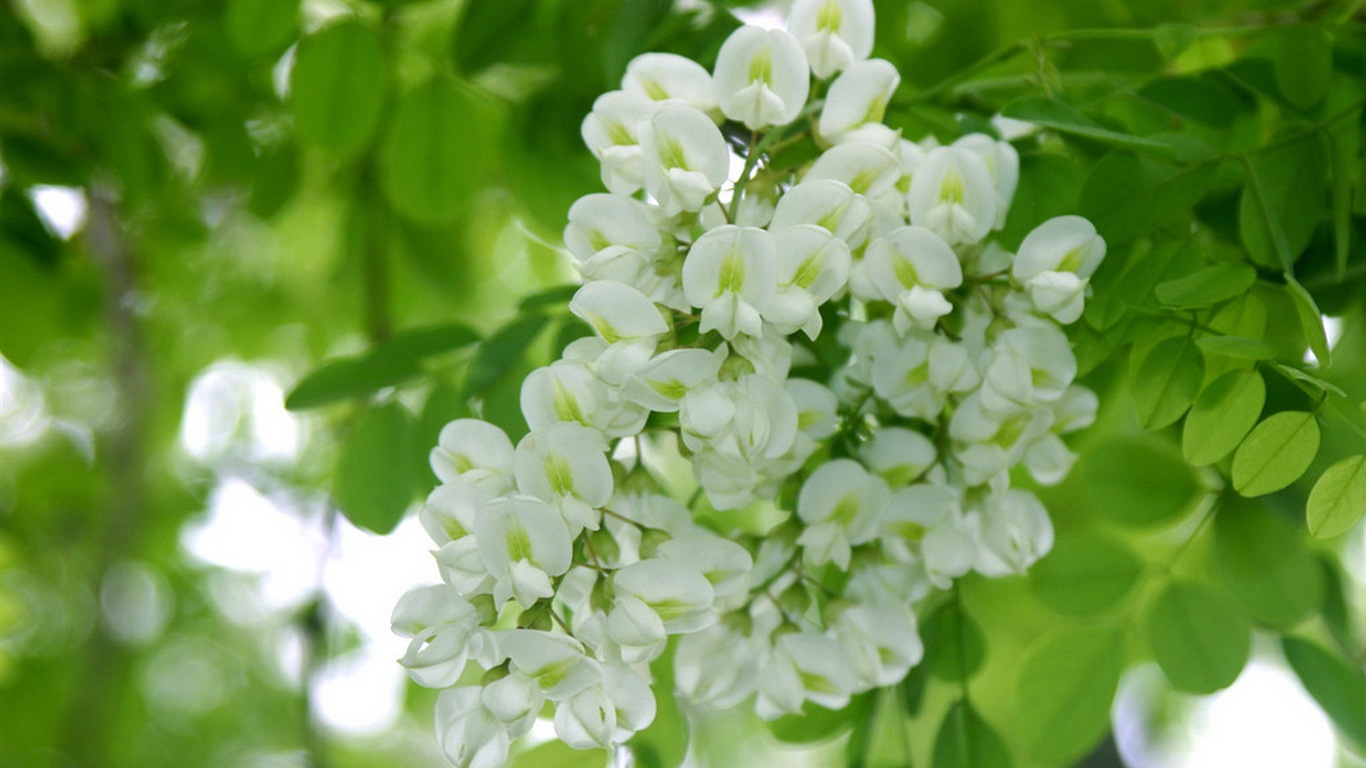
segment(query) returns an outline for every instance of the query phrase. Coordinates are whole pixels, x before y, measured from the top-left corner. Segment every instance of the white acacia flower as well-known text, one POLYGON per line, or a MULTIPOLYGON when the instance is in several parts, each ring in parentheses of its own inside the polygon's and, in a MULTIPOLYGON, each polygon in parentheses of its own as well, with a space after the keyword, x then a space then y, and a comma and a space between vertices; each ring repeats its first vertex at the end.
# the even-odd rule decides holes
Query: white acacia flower
POLYGON ((717 617, 713 606, 714 591, 709 581, 694 566, 663 558, 653 558, 637 562, 615 571, 611 577, 618 596, 636 598, 658 614, 668 634, 692 632, 712 624, 717 617))
POLYGON ((804 482, 797 501, 797 514, 806 526, 798 540, 804 551, 805 560, 817 565, 832 561, 842 569, 848 569, 852 546, 866 543, 873 538, 890 499, 890 491, 883 478, 868 473, 858 462, 848 459, 836 459, 818 467, 804 482))
MULTIPOLYGON (((740 335, 728 342, 732 358, 742 358, 751 365, 755 374, 780 382, 787 378, 793 360, 794 348, 784 334, 780 333, 769 324, 764 326, 763 333, 758 336, 740 335)), ((736 360, 733 373, 744 369, 736 360)))
POLYGON ((713 78, 717 103, 727 118, 740 121, 753 131, 772 125, 784 125, 795 120, 805 104, 809 91, 808 63, 801 46, 792 34, 784 30, 769 30, 747 24, 735 30, 723 44, 718 54, 713 78))
POLYGON ((729 168, 729 151, 719 129, 704 113, 683 104, 673 104, 661 108, 642 124, 640 142, 644 184, 646 190, 662 209, 666 216, 674 216, 683 211, 698 212, 726 179, 729 168))
POLYGON ((593 427, 600 408, 599 401, 606 399, 602 386, 586 364, 560 360, 551 365, 534 370, 523 380, 520 398, 521 409, 529 428, 534 431, 545 429, 556 423, 567 422, 593 427))
POLYGON ((432 539, 439 546, 464 537, 472 528, 478 508, 494 496, 476 484, 455 482, 440 485, 429 494, 419 514, 419 521, 432 539))
POLYGON ((657 554, 660 558, 700 572, 710 585, 718 608, 732 608, 738 606, 722 604, 740 601, 747 596, 753 560, 748 550, 736 542, 699 530, 672 538, 658 547, 657 554))
POLYGON ((628 64, 622 83, 622 90, 653 101, 666 103, 681 102, 704 112, 712 110, 715 106, 712 78, 705 68, 691 59, 675 54, 651 52, 637 56, 628 64))
POLYGON ((1033 441, 1023 455, 1023 463, 1037 483, 1045 486, 1056 485, 1064 480, 1078 457, 1066 445, 1058 435, 1050 432, 1041 435, 1033 441))
POLYGON ((1051 549, 1054 537, 1053 527, 1043 504, 1030 492, 1012 488, 1000 495, 989 498, 987 508, 981 511, 984 519, 981 539, 982 543, 974 569, 988 577, 997 577, 1022 573, 1051 549))
POLYGON ((795 402, 782 385, 764 376, 749 373, 734 381, 724 381, 689 392, 682 400, 680 411, 681 436, 690 450, 715 452, 727 457, 742 459, 759 457, 771 459, 779 458, 790 449, 797 431, 797 411, 795 402))
POLYGON ((796 225, 775 230, 778 288, 763 315, 780 333, 792 333, 800 328, 810 339, 816 339, 824 325, 819 308, 847 284, 851 263, 848 246, 825 229, 814 225, 796 225))
POLYGON ((1006 219, 1019 179, 1019 154, 1009 142, 996 140, 986 134, 974 133, 959 138, 951 146, 975 152, 984 162, 992 178, 996 195, 996 218, 992 228, 999 229, 1004 226, 1006 219))
POLYGON ((557 704, 554 720, 556 735, 567 745, 576 749, 606 749, 611 747, 617 726, 615 706, 601 684, 584 689, 557 704))
POLYGON ((937 451, 930 439, 921 433, 899 427, 883 427, 876 432, 862 448, 861 454, 864 461, 871 470, 882 477, 892 487, 903 486, 926 472, 938 460, 937 451))
POLYGON ((669 325, 653 302, 642 293, 629 285, 612 280, 598 280, 586 283, 576 292, 569 305, 571 312, 589 324, 601 339, 610 345, 625 340, 656 339, 669 331, 669 325))
POLYGON ((645 185, 640 132, 641 126, 659 108, 655 103, 638 95, 619 90, 603 94, 596 99, 592 110, 581 125, 581 135, 586 145, 600 160, 602 181, 609 190, 618 195, 632 195, 645 185))
POLYGON ((970 244, 980 241, 995 225, 997 208, 995 183, 983 159, 975 152, 960 147, 937 147, 926 154, 912 177, 909 194, 909 212, 912 223, 932 230, 951 245, 970 244))
POLYGON ((662 654, 667 642, 667 632, 658 613, 637 596, 619 594, 607 616, 606 625, 607 636, 617 645, 623 662, 630 664, 651 662, 662 654))
POLYGON ((823 79, 869 56, 873 45, 875 18, 872 0, 797 0, 789 16, 788 27, 800 42, 810 62, 813 74, 823 79))
POLYGON ((587 655, 581 642, 566 635, 528 629, 511 629, 494 632, 497 644, 502 654, 511 661, 511 667, 534 680, 549 700, 560 702, 602 681, 602 665, 587 655))
POLYGON ((934 420, 942 410, 947 397, 931 383, 930 354, 935 337, 932 332, 913 329, 905 335, 886 344, 872 361, 872 384, 874 391, 900 414, 908 417, 934 420))
POLYGON ((441 431, 437 446, 430 452, 430 463, 435 474, 444 482, 461 482, 477 484, 494 496, 511 489, 513 451, 511 441, 499 427, 477 419, 458 419, 447 424, 441 431))
POLYGON ((962 491, 956 486, 921 483, 906 487, 893 494, 884 528, 888 535, 883 538, 884 548, 893 542, 899 545, 887 548, 890 556, 902 560, 913 559, 922 563, 929 581, 937 588, 946 588, 956 579, 971 570, 978 557, 980 534, 980 521, 977 516, 964 514, 962 510, 962 491))
POLYGON ((777 203, 770 226, 771 231, 802 224, 811 224, 822 227, 847 244, 852 251, 861 246, 867 237, 866 231, 871 213, 868 201, 862 196, 857 194, 845 183, 829 179, 819 179, 797 183, 777 203))
POLYGON ((633 402, 657 412, 677 412, 681 400, 689 391, 717 380, 717 374, 726 355, 725 346, 716 351, 690 348, 670 350, 660 354, 636 372, 623 394, 633 402))
POLYGON ((412 588, 400 598, 392 614, 391 625, 395 634, 412 639, 400 661, 413 680, 424 687, 445 688, 454 684, 464 668, 472 648, 477 649, 483 641, 478 614, 473 605, 448 585, 412 588))
POLYGON ((860 141, 849 141, 835 146, 825 151, 811 166, 803 180, 831 179, 848 185, 854 192, 873 198, 892 190, 902 175, 901 163, 897 155, 888 149, 875 143, 860 141))
POLYGON ((580 271, 586 279, 610 279, 634 285, 645 281, 663 244, 663 239, 652 217, 656 210, 636 200, 614 194, 594 193, 580 198, 571 206, 563 236, 565 244, 577 262, 580 271))
POLYGON ((840 709, 846 706, 857 682, 857 671, 843 647, 832 637, 811 632, 795 632, 781 635, 775 640, 772 653, 760 676, 759 691, 756 710, 765 720, 800 711, 802 704, 806 699, 828 709, 840 709))
POLYGON ((628 666, 610 663, 604 665, 602 686, 612 703, 616 713, 616 729, 612 741, 619 743, 629 740, 634 733, 648 727, 655 719, 657 705, 648 679, 628 666))
POLYGON ((480 509, 474 531, 483 564, 495 581, 493 593, 496 604, 500 606, 513 597, 524 608, 528 608, 539 599, 553 596, 551 577, 560 575, 568 571, 572 558, 572 537, 562 518, 545 502, 534 497, 521 495, 494 499, 480 509))
POLYGON ((895 66, 881 58, 853 63, 832 82, 818 121, 818 133, 827 141, 838 144, 845 140, 847 135, 865 126, 880 126, 887 106, 900 83, 900 75, 895 66))
POLYGON ((495 719, 504 724, 512 738, 517 738, 528 732, 539 714, 545 701, 545 696, 537 682, 521 671, 509 671, 507 675, 484 686, 481 698, 482 705, 495 719))
POLYGON ((870 282, 882 297, 896 306, 893 322, 898 333, 905 334, 911 327, 931 329, 939 318, 951 311, 952 307, 941 292, 961 286, 963 277, 960 263, 950 246, 932 230, 913 225, 899 228, 870 243, 864 261, 870 282))
POLYGON ((484 707, 481 699, 483 690, 479 685, 445 689, 438 696, 435 709, 436 731, 439 743, 447 759, 457 768, 501 768, 506 763, 511 739, 507 727, 484 707))
POLYGON ((799 430, 813 441, 825 440, 834 434, 839 428, 838 399, 830 389, 810 379, 792 378, 785 381, 785 386, 797 406, 799 430))
POLYGON ((1077 363, 1065 334, 1054 325, 1038 325, 1011 329, 1000 335, 993 349, 980 392, 983 407, 990 411, 1007 412, 1039 402, 1053 401, 1061 397, 1077 374, 1077 363))
POLYGON ((1018 249, 1012 269, 1012 277, 1022 285, 1047 272, 1062 272, 1071 273, 1082 279, 1089 278, 1104 258, 1107 246, 1090 221, 1080 216, 1069 215, 1056 217, 1042 223, 1026 236, 1018 249))
POLYGON ((605 453, 608 446, 600 433, 575 423, 561 422, 541 430, 531 432, 520 441, 515 452, 514 467, 518 487, 522 492, 551 503, 558 509, 569 529, 570 534, 576 536, 583 528, 598 529, 600 514, 596 509, 607 503, 612 494, 614 481, 605 453))
POLYGON ((719 623, 680 638, 675 655, 676 679, 679 691, 692 702, 717 709, 726 709, 736 706, 754 693, 758 682, 758 657, 756 645, 723 624, 719 623))
POLYGON ((480 544, 476 536, 470 535, 447 543, 433 553, 442 579, 459 593, 468 597, 479 595, 492 594, 495 582, 484 563, 481 553, 480 544))
POLYGON ((919 636, 914 613, 904 603, 892 602, 874 605, 862 604, 853 606, 843 611, 833 623, 835 639, 852 662, 857 676, 857 690, 891 686, 900 682, 911 668, 920 661, 923 655, 923 645, 919 636))
POLYGON ((1084 309, 1088 281, 1073 273, 1052 271, 1041 273, 1027 282, 1026 289, 1035 309, 1050 316, 1059 323, 1069 324, 1079 319, 1084 309))
POLYGON ((725 339, 732 339, 741 333, 756 337, 762 333, 762 316, 777 288, 776 247, 771 234, 759 228, 724 225, 705 233, 694 242, 683 265, 683 290, 690 304, 701 309, 700 331, 718 330, 725 339))
POLYGON ((1053 419, 1052 413, 1046 408, 1035 407, 1018 409, 1008 413, 994 412, 984 408, 981 390, 971 394, 960 403, 950 420, 949 435, 955 442, 953 453, 962 466, 964 481, 969 486, 984 484, 1015 466, 1034 439, 1048 431, 1053 419))

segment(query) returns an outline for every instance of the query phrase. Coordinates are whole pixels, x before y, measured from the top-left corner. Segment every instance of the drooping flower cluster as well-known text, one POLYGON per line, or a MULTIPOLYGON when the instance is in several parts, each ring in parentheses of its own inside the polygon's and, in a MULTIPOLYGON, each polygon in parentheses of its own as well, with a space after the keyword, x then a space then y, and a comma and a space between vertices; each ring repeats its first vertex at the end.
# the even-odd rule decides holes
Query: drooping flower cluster
POLYGON ((1011 482, 1017 466, 1044 485, 1062 480, 1074 458, 1060 437, 1093 421, 1096 396, 1073 383, 1077 364, 1060 325, 1076 321, 1105 246, 1087 220, 1067 215, 1042 223, 1012 255, 989 238, 1005 223, 1020 169, 1014 147, 983 134, 914 143, 880 122, 900 80, 891 63, 869 58, 873 20, 870 0, 797 0, 787 31, 742 27, 723 44, 713 72, 677 55, 648 54, 631 61, 619 90, 600 96, 582 128, 610 193, 587 195, 571 208, 564 239, 585 280, 569 308, 595 331, 523 381, 520 404, 530 432, 514 445, 500 428, 471 418, 448 424, 431 459, 441 481, 421 512, 444 584, 411 591, 395 609, 394 628, 413 641, 402 661, 419 684, 441 689, 436 722, 445 753, 457 766, 498 766, 550 701, 557 735, 575 748, 609 747, 650 724, 656 711, 649 666, 679 634, 674 660, 680 692, 705 706, 730 707, 749 701, 766 719, 799 711, 806 701, 838 709, 859 691, 896 684, 921 657, 915 608, 928 594, 973 570, 992 577, 1021 572, 1051 548, 1052 526, 1040 500, 1011 482), (781 150, 801 141, 815 144, 819 157, 787 168, 781 150), (686 462, 698 493, 665 480, 669 462, 686 462))

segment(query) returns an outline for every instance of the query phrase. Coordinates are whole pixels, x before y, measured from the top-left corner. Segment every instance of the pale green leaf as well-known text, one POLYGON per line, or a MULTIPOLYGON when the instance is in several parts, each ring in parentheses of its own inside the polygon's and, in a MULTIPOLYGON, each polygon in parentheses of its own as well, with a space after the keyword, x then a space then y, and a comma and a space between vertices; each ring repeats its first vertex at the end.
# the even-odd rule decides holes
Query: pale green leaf
POLYGON ((1098 515, 1131 527, 1147 528, 1170 523, 1188 511, 1198 486, 1190 469, 1180 455, 1161 444, 1136 440, 1108 440, 1083 453, 1077 467, 1090 501, 1090 506, 1098 515))
POLYGON ((1156 285, 1156 295, 1163 304, 1181 309, 1205 307, 1240 296, 1250 288, 1256 279, 1256 270, 1243 263, 1227 263, 1210 266, 1180 278, 1156 285))
POLYGON ((1235 680, 1247 662, 1251 647, 1251 632, 1247 619, 1219 595, 1198 584, 1186 582, 1173 582, 1156 597, 1144 615, 1145 632, 1155 659, 1176 689, 1193 693, 1209 693, 1227 686, 1235 680))
POLYGON ((380 175, 383 191, 396 210, 413 220, 430 223, 448 221, 458 215, 483 179, 493 152, 493 142, 490 134, 491 110, 479 99, 453 81, 438 77, 409 91, 400 99, 384 138, 380 153, 380 175))
POLYGON ((1334 464, 1319 478, 1309 496, 1307 507, 1308 530, 1317 538, 1330 538, 1350 530, 1366 513, 1366 455, 1356 455, 1344 459, 1334 464))
POLYGON ((1149 430, 1161 429, 1177 421, 1190 407, 1199 391, 1204 376, 1204 361, 1193 339, 1187 335, 1164 339, 1149 350, 1131 369, 1130 381, 1134 407, 1140 425, 1149 430))
POLYGON ((1302 411, 1284 411, 1272 415, 1257 425, 1242 443, 1235 454, 1232 469, 1233 486, 1240 494, 1250 497, 1259 496, 1279 490, 1291 484, 1305 472, 1316 455, 1320 440, 1320 430, 1313 414, 1302 411))
POLYGON ((1326 368, 1331 366, 1331 355, 1321 313, 1313 298, 1308 292, 1294 277, 1287 273, 1285 277, 1287 290, 1294 304, 1304 335, 1320 366, 1326 368))
POLYGON ((525 356, 527 349, 548 324, 544 316, 536 313, 519 317, 505 325, 481 343, 471 363, 465 384, 466 396, 475 397, 484 395, 496 382, 525 356))
POLYGON ((1035 593, 1044 604, 1061 614, 1082 617, 1097 615, 1113 608, 1122 602, 1133 589, 1143 569, 1143 563, 1129 547, 1113 536, 1095 532, 1060 534, 1049 553, 1030 568, 1029 578, 1035 593))
POLYGON ((991 725, 981 717, 967 700, 959 700, 954 703, 946 713, 934 743, 933 753, 934 757, 933 764, 937 768, 1009 768, 1014 764, 1011 752, 1001 736, 991 725))
POLYGON ((1366 685, 1366 675, 1362 669, 1316 643, 1296 637, 1285 637, 1281 642, 1286 659, 1306 689, 1344 734, 1353 740, 1359 748, 1366 749, 1366 685))
POLYGON ((401 519, 415 492, 415 473, 409 458, 411 454, 412 418, 399 402, 391 402, 365 410, 349 428, 343 440, 333 482, 333 499, 343 514, 355 525, 382 534, 392 531, 401 519))
POLYGON ((377 35, 367 24, 352 17, 328 25, 304 38, 299 45, 291 73, 289 101, 295 120, 295 128, 301 140, 316 147, 341 155, 352 155, 367 143, 378 127, 385 94, 386 70, 377 35))
POLYGON ((1198 337, 1197 342, 1201 349, 1209 353, 1245 360, 1263 360, 1273 358, 1276 352, 1272 346, 1261 340, 1238 336, 1211 336, 1198 337))
POLYGON ((1228 372, 1210 383, 1199 395, 1183 427, 1182 446, 1184 456, 1191 465, 1200 466, 1214 463, 1234 451, 1256 424, 1265 403, 1266 393, 1265 381, 1259 372, 1253 369, 1228 372))
POLYGON ((300 9, 298 0, 230 0, 225 11, 225 23, 229 37, 239 52, 248 57, 253 57, 283 50, 293 38, 298 29, 300 9))
POLYGON ((1048 637, 1032 649, 1023 661, 1015 691, 1016 719, 1021 744, 1029 757, 1051 764, 1070 763, 1085 754, 1109 730, 1111 705, 1125 660, 1123 634, 1117 629, 1106 627, 1070 627, 1048 637))

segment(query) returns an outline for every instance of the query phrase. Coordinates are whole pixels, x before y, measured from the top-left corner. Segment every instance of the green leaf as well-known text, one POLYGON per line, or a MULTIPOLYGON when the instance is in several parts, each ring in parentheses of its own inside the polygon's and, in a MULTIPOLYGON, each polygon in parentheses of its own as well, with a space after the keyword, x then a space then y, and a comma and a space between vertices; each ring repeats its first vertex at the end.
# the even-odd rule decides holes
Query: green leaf
POLYGON ((552 287, 532 294, 523 299, 518 306, 518 312, 529 312, 567 304, 582 286, 578 285, 562 285, 552 287))
POLYGON ((414 359, 378 357, 367 355, 358 357, 338 359, 324 364, 304 377, 286 397, 285 406, 290 411, 305 410, 348 398, 368 395, 384 388, 397 385, 418 375, 422 370, 414 359))
POLYGON ((1235 496, 1223 498, 1214 523, 1214 561, 1221 586, 1250 617, 1260 623, 1279 628, 1291 627, 1321 604, 1323 593, 1323 573, 1316 559, 1306 546, 1304 534, 1283 517, 1268 510, 1260 503, 1242 500, 1235 496))
POLYGON ((1063 615, 1081 617, 1093 616, 1114 608, 1131 592, 1143 570, 1143 563, 1131 549, 1115 537, 1101 533, 1089 531, 1059 535, 1051 551, 1029 569, 1029 578, 1035 593, 1045 605, 1063 615))
POLYGON ((229 38, 240 53, 248 57, 254 57, 283 50, 294 37, 298 28, 300 10, 298 0, 230 0, 226 10, 225 20, 229 38))
POLYGON ((1325 31, 1316 25, 1304 24, 1296 26, 1286 26, 1271 30, 1271 41, 1274 51, 1274 69, 1277 85, 1287 101, 1300 110, 1306 110, 1317 104, 1327 95, 1333 72, 1331 43, 1325 31))
POLYGON ((1023 662, 1015 690, 1016 716, 1021 745, 1031 758, 1048 763, 1070 763, 1093 747, 1109 729, 1111 706, 1125 659, 1122 633, 1110 627, 1070 627, 1045 638, 1028 653, 1023 662))
POLYGON ((1308 468, 1317 453, 1320 441, 1320 431, 1313 413, 1300 411, 1284 411, 1272 415, 1257 425, 1242 443, 1235 454, 1232 469, 1233 486, 1242 495, 1252 497, 1263 495, 1285 488, 1299 478, 1308 468))
POLYGON ((1199 30, 1194 25, 1177 23, 1164 23, 1154 28, 1154 43, 1158 50, 1164 58, 1173 59, 1177 57, 1198 40, 1199 30))
POLYGON ((1210 266, 1180 278, 1156 285, 1156 295, 1163 304, 1181 309, 1185 309, 1210 306, 1239 296, 1248 290, 1256 280, 1257 274, 1255 269, 1243 263, 1226 263, 1210 266))
POLYGON ((786 715, 768 723, 769 730, 778 740, 793 744, 813 744, 833 739, 848 731, 859 717, 871 716, 874 693, 865 693, 853 698, 847 707, 834 710, 807 702, 803 705, 801 714, 786 715))
POLYGON ((1366 749, 1366 717, 1361 716, 1366 710, 1366 674, 1359 668, 1318 644, 1301 638, 1287 636, 1282 639, 1282 646, 1286 659, 1306 689, 1344 734, 1354 741, 1359 749, 1366 749))
POLYGON ((509 41, 527 37, 518 33, 536 16, 537 0, 499 0, 491 3, 486 0, 482 2, 470 2, 462 5, 463 10, 457 26, 453 53, 456 63, 462 73, 473 73, 504 59, 508 52, 509 41))
POLYGON ((1273 141, 1272 146, 1249 156, 1244 164, 1247 178, 1239 203, 1239 230, 1242 241, 1253 261, 1265 267, 1278 267, 1288 272, 1309 243, 1327 202, 1327 162, 1322 143, 1317 135, 1309 133, 1287 141, 1273 141))
POLYGON ((479 186, 488 168, 493 149, 490 125, 493 121, 492 111, 477 98, 451 80, 438 77, 407 92, 400 100, 385 134, 380 152, 380 179, 385 195, 397 211, 416 222, 433 223, 449 221, 459 213, 479 186))
POLYGON ((1190 407, 1200 389, 1204 373, 1204 359, 1191 336, 1183 335, 1164 339, 1149 350, 1136 365, 1132 365, 1130 378, 1134 407, 1140 425, 1149 430, 1161 429, 1177 421, 1190 407))
POLYGON ((376 33, 366 24, 352 17, 328 25, 304 38, 299 45, 292 70, 289 103, 295 119, 295 128, 301 140, 316 147, 341 155, 351 155, 363 147, 373 135, 378 125, 384 101, 387 69, 376 33))
POLYGON ((1175 688, 1187 692, 1205 694, 1228 686, 1235 680, 1246 664, 1251 650, 1251 632, 1247 619, 1216 593, 1195 583, 1177 581, 1170 584, 1154 600, 1144 615, 1145 632, 1155 659, 1175 688))
POLYGON ((574 749, 557 738, 520 752, 513 753, 507 764, 507 768, 605 768, 609 763, 611 754, 605 750, 586 750, 574 749))
POLYGON ((528 348, 548 324, 545 317, 539 314, 529 314, 515 318, 481 343, 471 363, 465 384, 466 396, 479 397, 487 393, 491 387, 525 356, 528 348))
POLYGON ((1366 455, 1359 454, 1339 461, 1326 470, 1316 483, 1309 496, 1307 507, 1308 531, 1317 538, 1331 538, 1347 531, 1357 524, 1366 513, 1366 455))
POLYGON ((634 759, 633 764, 639 768, 679 768, 688 750, 689 736, 688 720, 680 708, 675 691, 674 674, 674 653, 672 648, 650 664, 656 701, 656 716, 650 726, 636 733, 628 743, 634 759))
POLYGON ((337 466, 333 476, 333 499, 343 514, 355 525, 382 534, 392 531, 402 518, 415 492, 415 479, 411 464, 407 459, 411 452, 412 418, 399 402, 390 402, 365 410, 353 423, 343 440, 337 466))
POLYGON ((452 351, 474 344, 480 340, 480 334, 467 324, 456 322, 405 329, 396 333, 386 342, 375 350, 374 356, 395 359, 405 359, 416 360, 452 351))
POLYGON ((1294 277, 1287 273, 1285 277, 1286 281, 1286 289, 1292 300, 1306 339, 1321 367, 1326 368, 1331 366, 1331 354, 1322 320, 1322 314, 1311 295, 1294 277))
POLYGON ((1263 360, 1273 358, 1276 350, 1262 340, 1236 336, 1202 336, 1195 341, 1203 351, 1208 353, 1246 360, 1263 360))
POLYGON ((999 237, 1003 247, 1015 249, 1027 234, 1040 224, 1051 218, 1075 211, 1083 180, 1079 165, 1069 157, 1055 153, 1023 154, 1020 159, 1019 185, 1010 205, 1008 217, 999 237))
POLYGON ((978 714, 968 700, 958 700, 947 711, 935 741, 933 751, 933 765, 937 768, 1010 768, 1013 764, 1012 755, 1000 734, 978 714))
POLYGON ((932 675, 941 680, 958 681, 967 679, 979 669, 985 657, 985 639, 978 625, 963 609, 958 600, 951 600, 939 606, 921 623, 920 632, 924 647, 924 657, 932 675))
POLYGON ((1127 244, 1155 229, 1163 228, 1177 230, 1189 227, 1191 210, 1204 195, 1215 176, 1215 164, 1203 164, 1184 167, 1113 152, 1094 165, 1083 187, 1079 201, 1080 213, 1091 220, 1111 247, 1127 244))
POLYGON ((1199 395, 1183 427, 1182 448, 1186 461, 1195 466, 1212 464, 1234 451, 1252 429, 1260 416, 1266 399, 1266 384, 1260 373, 1253 369, 1228 372, 1212 382, 1199 395))
POLYGON ((1109 440, 1084 453, 1078 464, 1079 473, 1090 498, 1090 505, 1099 515, 1130 527, 1151 527, 1169 523, 1187 512, 1198 487, 1189 467, 1180 457, 1162 446, 1147 441, 1129 440, 1109 440))
POLYGON ((1340 397, 1347 397, 1346 392, 1332 383, 1301 370, 1294 366, 1273 362, 1272 365, 1281 373, 1293 380, 1305 383, 1325 392, 1333 393, 1340 397))
MULTIPOLYGON (((1358 109, 1349 112, 1331 125, 1325 133, 1328 140, 1331 181, 1331 202, 1335 248, 1334 257, 1336 276, 1340 283, 1344 278, 1351 253, 1352 220, 1351 211, 1354 182, 1360 172, 1358 160, 1361 142, 1362 109, 1358 109)), ((1351 87, 1335 88, 1325 108, 1336 113, 1340 102, 1354 100, 1360 97, 1351 87)))
POLYGON ((1059 100, 1036 96, 1023 96, 1009 103, 1002 110, 1003 116, 1028 122, 1063 133, 1074 135, 1112 145, 1167 156, 1172 153, 1171 145, 1164 142, 1123 133, 1104 128, 1072 106, 1059 100))

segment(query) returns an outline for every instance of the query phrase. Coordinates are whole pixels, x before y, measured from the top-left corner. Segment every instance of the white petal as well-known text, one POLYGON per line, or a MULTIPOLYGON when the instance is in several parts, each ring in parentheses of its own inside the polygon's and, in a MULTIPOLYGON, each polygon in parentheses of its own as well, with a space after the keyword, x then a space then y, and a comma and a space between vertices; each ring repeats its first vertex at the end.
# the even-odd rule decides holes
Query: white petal
POLYGON ((1080 216, 1059 216, 1044 222, 1029 233, 1022 242, 1011 270, 1015 280, 1025 283, 1045 271, 1073 272, 1080 278, 1089 278, 1104 257, 1107 246, 1090 221, 1080 216))
POLYGON ((801 43, 811 61, 812 71, 817 77, 825 78, 855 61, 867 59, 873 45, 875 18, 872 0, 797 0, 789 16, 788 27, 801 43))
POLYGON ((715 192, 726 179, 729 168, 729 151, 718 128, 705 114, 689 106, 674 104, 659 109, 643 126, 640 140, 645 188, 669 217, 684 211, 696 212, 700 210, 705 199, 715 192))
POLYGON ((979 242, 995 224, 997 205, 995 185, 986 164, 979 155, 966 149, 951 147, 940 147, 929 151, 912 178, 909 196, 909 210, 912 223, 932 229, 951 245, 979 242))
POLYGON ((680 101, 700 110, 707 111, 715 106, 711 75, 701 65, 690 59, 676 54, 651 52, 637 56, 628 65, 622 81, 623 90, 657 102, 680 101))
POLYGON ((834 80, 830 87, 818 123, 820 135, 828 141, 838 143, 847 132, 868 124, 880 124, 887 106, 901 81, 896 67, 886 60, 874 59, 853 64, 834 80))
POLYGON ((625 339, 634 339, 659 336, 669 331, 669 326, 651 300, 633 287, 615 281, 600 280, 587 283, 578 290, 569 305, 570 311, 585 321, 610 345, 625 339))
POLYGON ((805 104, 809 90, 808 63, 800 43, 787 31, 746 25, 735 30, 723 44, 718 54, 714 77, 716 100, 725 115, 755 130, 771 125, 783 125, 795 119, 805 104))
POLYGON ((865 142, 850 142, 837 145, 823 153, 815 162, 805 176, 804 180, 832 179, 847 184, 854 192, 872 197, 891 190, 901 176, 901 165, 898 157, 887 149, 876 144, 865 142))

